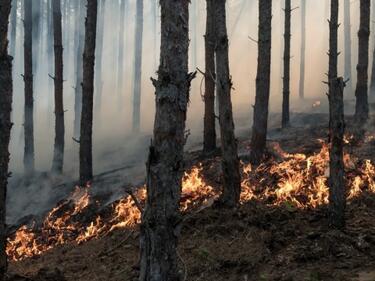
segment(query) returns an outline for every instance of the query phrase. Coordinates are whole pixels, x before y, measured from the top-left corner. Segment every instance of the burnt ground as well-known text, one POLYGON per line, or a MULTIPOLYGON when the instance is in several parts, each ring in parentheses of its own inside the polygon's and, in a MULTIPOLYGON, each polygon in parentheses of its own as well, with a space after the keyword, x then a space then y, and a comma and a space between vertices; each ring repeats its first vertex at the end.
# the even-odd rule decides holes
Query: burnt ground
MULTIPOLYGON (((289 204, 278 206, 270 206, 258 201, 253 200, 234 210, 218 210, 210 207, 186 214, 178 251, 181 271, 181 280, 209 280, 288 281, 313 281, 322 280, 375 281, 375 194, 363 193, 361 196, 349 202, 346 213, 347 225, 344 231, 330 230, 327 226, 327 206, 305 210, 291 208, 289 204)), ((106 280, 110 281, 129 280, 136 280, 139 272, 138 263, 138 249, 139 232, 137 228, 117 230, 99 239, 89 241, 80 245, 70 244, 58 247, 40 256, 27 259, 20 262, 11 262, 9 270, 13 280, 51 280, 55 281, 64 280, 106 280)), ((318 139, 327 139, 327 115, 317 114, 313 116, 297 116, 293 128, 281 131, 275 124, 269 135, 270 143, 277 141, 285 152, 311 154, 320 150, 321 145, 318 139)), ((360 158, 375 160, 374 142, 370 139, 364 142, 353 141, 345 148, 352 154, 360 158)), ((208 163, 217 161, 217 157, 209 158, 201 156, 199 152, 187 153, 187 161, 190 165, 200 161, 208 163)), ((249 143, 248 138, 249 132, 245 130, 240 134, 240 155, 245 162, 249 143)), ((209 175, 209 168, 205 173, 209 182, 218 184, 217 175, 209 175)), ((355 135, 360 134, 348 119, 348 130, 355 135)), ((369 125, 369 131, 373 133, 373 128, 369 125)))

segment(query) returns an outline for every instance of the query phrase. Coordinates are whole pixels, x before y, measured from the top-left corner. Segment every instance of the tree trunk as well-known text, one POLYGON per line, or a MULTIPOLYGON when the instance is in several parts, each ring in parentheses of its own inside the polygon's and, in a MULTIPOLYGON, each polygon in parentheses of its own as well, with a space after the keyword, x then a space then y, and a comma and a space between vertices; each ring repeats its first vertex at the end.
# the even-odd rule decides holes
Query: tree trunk
POLYGON ((17 0, 12 0, 11 20, 10 41, 10 55, 14 57, 15 55, 16 46, 17 20, 17 0))
POLYGON ((134 66, 134 75, 133 98, 133 124, 132 128, 134 132, 138 133, 140 130, 140 118, 141 96, 141 89, 142 67, 142 61, 143 39, 143 0, 136 0, 136 18, 135 39, 135 43, 134 66))
POLYGON ((306 1, 308 0, 301 0, 301 43, 300 64, 300 71, 299 92, 299 97, 304 100, 305 94, 305 67, 306 47, 306 1))
POLYGON ((283 59, 284 63, 283 89, 282 115, 282 128, 287 128, 290 124, 290 55, 291 33, 291 0, 285 0, 285 14, 284 37, 284 55, 283 59))
MULTIPOLYGON (((53 73, 54 64, 53 59, 53 15, 52 0, 47 0, 47 18, 48 22, 47 27, 47 45, 48 65, 48 73, 53 73)), ((52 92, 52 80, 49 79, 48 84, 49 92, 52 92)), ((53 95, 48 95, 49 99, 48 105, 53 103, 49 100, 52 100, 53 95)))
POLYGON ((263 1, 259 1, 259 19, 258 42, 258 60, 256 84, 256 93, 254 111, 251 145, 250 161, 254 164, 260 164, 266 147, 266 143, 268 122, 268 111, 269 107, 270 85, 271 59, 271 39, 272 17, 272 0, 267 0, 263 1))
POLYGON ((95 52, 96 42, 97 14, 97 0, 87 0, 87 15, 85 25, 85 41, 83 59, 83 72, 82 95, 81 131, 80 136, 80 184, 84 185, 91 181, 93 177, 92 158, 92 137, 93 115, 93 105, 94 83, 95 52))
POLYGON ((351 94, 352 88, 352 48, 351 43, 352 45, 351 38, 351 9, 350 4, 351 6, 350 0, 344 0, 344 29, 345 51, 345 69, 344 74, 346 79, 350 79, 347 83, 346 88, 351 94))
POLYGON ((54 152, 52 168, 52 172, 56 173, 61 174, 63 170, 64 151, 65 139, 64 111, 63 100, 63 52, 62 39, 61 4, 60 0, 53 0, 53 17, 54 39, 55 68, 55 75, 54 79, 55 91, 55 137, 54 152))
POLYGON ((24 71, 25 93, 24 135, 25 139, 24 156, 24 162, 25 174, 29 176, 34 173, 34 126, 33 113, 34 109, 33 86, 33 53, 32 36, 33 32, 32 29, 33 25, 32 16, 32 0, 24 0, 24 45, 24 71))
POLYGON ((119 67, 117 75, 118 95, 118 102, 120 107, 123 108, 123 100, 122 100, 124 88, 123 81, 125 80, 124 71, 124 64, 125 66, 124 57, 124 51, 125 45, 124 40, 125 34, 124 30, 125 24, 125 12, 128 7, 127 6, 127 0, 121 0, 120 9, 120 18, 119 37, 119 41, 118 50, 119 48, 118 59, 119 67))
POLYGON ((105 7, 106 1, 104 0, 99 0, 100 2, 99 8, 98 23, 97 38, 96 61, 97 61, 96 68, 95 90, 96 94, 95 111, 96 113, 100 113, 100 111, 102 100, 103 79, 102 78, 102 60, 104 37, 104 25, 105 7))
POLYGON ((0 279, 1 281, 5 280, 5 274, 7 270, 6 241, 7 241, 6 228, 6 195, 8 179, 8 168, 10 156, 9 151, 9 146, 12 123, 11 124, 12 96, 13 89, 12 82, 12 57, 8 55, 8 29, 9 17, 11 9, 11 0, 5 0, 0 2, 0 86, 0 165, 0 279))
POLYGON ((37 70, 37 68, 39 61, 40 42, 41 36, 40 30, 41 22, 41 2, 40 0, 34 1, 36 0, 33 1, 32 10, 32 22, 33 26, 32 33, 32 37, 33 53, 32 51, 33 57, 33 72, 36 76, 37 70))
POLYGON ((210 153, 216 149, 216 134, 215 123, 216 119, 215 114, 215 30, 214 19, 215 13, 213 0, 207 0, 206 34, 205 37, 205 63, 206 67, 205 72, 205 90, 204 101, 205 105, 204 126, 204 145, 203 149, 205 153, 210 153))
POLYGON ((78 43, 75 60, 76 62, 76 76, 75 91, 74 114, 74 137, 79 140, 80 136, 80 123, 82 107, 82 93, 83 71, 83 59, 84 37, 84 19, 83 21, 84 15, 84 8, 83 1, 78 1, 79 3, 78 13, 76 19, 76 27, 75 32, 77 33, 76 36, 78 43))
POLYGON ((357 75, 357 83, 355 95, 356 95, 356 102, 355 117, 356 121, 360 124, 366 122, 369 116, 368 95, 368 72, 369 50, 370 19, 370 0, 360 0, 360 26, 358 34, 359 42, 358 56, 357 75))
POLYGON ((178 271, 177 250, 177 243, 182 220, 179 210, 179 204, 181 192, 181 182, 183 170, 183 148, 186 142, 185 131, 185 125, 191 80, 195 77, 188 73, 189 23, 189 0, 160 0, 161 10, 161 47, 160 64, 158 72, 158 80, 152 80, 156 90, 156 111, 154 127, 154 140, 151 146, 147 166, 147 197, 146 206, 142 217, 141 234, 141 264, 140 281, 173 281, 180 280, 178 271))
POLYGON ((239 160, 237 152, 237 141, 235 137, 231 98, 231 93, 232 83, 229 70, 229 48, 226 23, 226 0, 215 0, 214 11, 216 42, 216 75, 217 95, 219 103, 219 118, 221 137, 222 166, 223 180, 223 191, 219 202, 222 206, 229 207, 235 206, 239 201, 241 189, 239 167, 239 160))

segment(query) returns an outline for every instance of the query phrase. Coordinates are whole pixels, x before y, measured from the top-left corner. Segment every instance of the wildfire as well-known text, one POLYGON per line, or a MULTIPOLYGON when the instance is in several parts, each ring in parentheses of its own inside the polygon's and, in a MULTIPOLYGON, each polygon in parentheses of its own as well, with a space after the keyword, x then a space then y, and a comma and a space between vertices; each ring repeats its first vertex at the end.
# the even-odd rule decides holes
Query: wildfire
MULTIPOLYGON (((18 260, 38 255, 54 247, 70 242, 81 243, 107 234, 115 229, 135 226, 141 222, 141 208, 145 202, 147 193, 144 185, 132 194, 123 198, 112 206, 113 212, 110 219, 99 216, 85 226, 74 218, 81 216, 90 205, 89 186, 81 188, 77 187, 68 199, 48 213, 40 229, 33 227, 22 226, 8 239, 7 252, 10 259, 18 260)), ((290 154, 285 152, 276 144, 274 148, 276 152, 282 159, 272 159, 255 168, 249 164, 241 163, 242 182, 241 186, 242 190, 240 200, 242 204, 252 200, 258 200, 270 205, 280 205, 286 202, 298 208, 315 208, 320 205, 328 203, 329 147, 322 141, 322 147, 319 152, 310 156, 302 154, 290 154)), ((211 202, 220 195, 220 191, 207 183, 203 178, 204 167, 200 164, 183 174, 180 209, 184 212, 211 202)), ((375 166, 368 160, 356 165, 360 162, 345 153, 344 160, 346 169, 351 171, 347 173, 348 199, 352 199, 366 190, 375 193, 375 166)))

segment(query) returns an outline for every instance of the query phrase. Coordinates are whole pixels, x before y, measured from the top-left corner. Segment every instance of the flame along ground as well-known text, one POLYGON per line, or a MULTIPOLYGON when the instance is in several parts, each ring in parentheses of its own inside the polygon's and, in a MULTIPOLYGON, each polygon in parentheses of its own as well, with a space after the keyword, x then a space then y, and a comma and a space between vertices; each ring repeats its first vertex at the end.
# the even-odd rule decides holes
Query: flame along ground
MULTIPOLYGON (((290 154, 283 152, 277 145, 273 148, 281 156, 282 160, 271 159, 254 169, 248 164, 241 163, 242 175, 242 181, 241 204, 253 200, 258 200, 270 205, 278 205, 285 204, 290 208, 315 208, 328 202, 328 192, 327 179, 329 175, 329 150, 328 145, 322 142, 322 147, 319 153, 309 156, 302 154, 290 154)), ((20 227, 8 240, 7 253, 10 259, 15 261, 38 255, 54 247, 70 242, 81 243, 91 239, 100 237, 107 234, 115 229, 134 226, 140 223, 141 213, 131 196, 127 196, 112 206, 112 216, 110 220, 104 220, 99 216, 86 226, 76 222, 72 218, 81 215, 90 204, 89 187, 81 188, 77 187, 68 200, 52 210, 46 217, 40 230, 25 226, 20 227)), ((218 190, 206 183, 202 176, 204 170, 201 163, 184 174, 182 188, 180 211, 187 211, 211 202, 220 195, 218 190)), ((362 161, 352 158, 349 154, 345 154, 344 158, 346 170, 348 193, 348 199, 352 199, 364 192, 375 192, 375 165, 368 160, 362 161)), ((146 197, 146 191, 143 186, 134 194, 142 205, 146 197)))

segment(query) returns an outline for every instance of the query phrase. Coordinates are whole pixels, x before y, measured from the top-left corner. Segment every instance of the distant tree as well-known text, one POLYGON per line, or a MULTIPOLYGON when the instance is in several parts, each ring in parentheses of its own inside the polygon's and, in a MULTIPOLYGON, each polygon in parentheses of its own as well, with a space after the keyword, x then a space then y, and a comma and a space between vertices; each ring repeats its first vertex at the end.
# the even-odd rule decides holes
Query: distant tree
POLYGON ((9 151, 10 134, 12 125, 11 121, 12 99, 13 88, 12 83, 12 57, 8 55, 8 31, 9 17, 11 9, 11 0, 0 1, 0 106, 0 185, 0 279, 1 281, 5 280, 5 274, 7 270, 6 241, 7 243, 6 216, 6 195, 8 179, 9 175, 8 171, 9 159, 10 156, 9 151))
POLYGON ((179 211, 179 207, 183 169, 183 149, 186 141, 185 126, 191 81, 195 76, 188 73, 189 25, 189 0, 160 0, 161 12, 161 35, 160 64, 158 72, 158 80, 152 80, 156 90, 156 112, 154 126, 154 138, 150 150, 147 165, 147 195, 146 206, 142 215, 141 236, 141 262, 140 281, 154 281, 179 280, 177 245, 181 220, 181 215, 179 211))
POLYGON ((345 44, 344 42, 345 50, 345 71, 344 75, 346 79, 349 79, 347 83, 346 87, 351 93, 352 89, 352 48, 351 43, 352 45, 351 38, 351 6, 350 0, 344 0, 344 36, 345 44))
POLYGON ((17 5, 18 1, 16 0, 12 0, 11 20, 10 39, 10 55, 14 57, 15 55, 16 44, 17 26, 17 5))
POLYGON ((143 36, 143 0, 136 0, 136 20, 135 33, 134 66, 134 71, 133 100, 133 124, 132 126, 133 132, 138 133, 140 130, 140 122, 141 94, 142 67, 143 36))
POLYGON ((56 173, 61 174, 63 170, 64 155, 65 137, 64 111, 63 96, 63 57, 62 34, 62 25, 61 4, 60 0, 53 0, 53 17, 54 39, 55 71, 54 81, 55 89, 55 137, 54 152, 52 168, 52 172, 56 173))
POLYGON ((283 56, 284 64, 283 89, 282 115, 282 128, 287 128, 290 124, 290 55, 291 33, 291 11, 292 13, 291 4, 291 0, 285 0, 285 6, 284 11, 285 11, 284 34, 284 58, 283 56))
POLYGON ((30 175, 34 173, 34 116, 33 118, 34 110, 33 83, 33 48, 32 39, 33 29, 32 6, 33 0, 24 0, 24 74, 23 76, 25 84, 25 102, 24 125, 24 135, 25 139, 24 154, 24 166, 26 175, 30 175))
MULTIPOLYGON (((125 78, 124 73, 124 64, 125 66, 124 57, 124 49, 125 45, 124 41, 125 35, 125 12, 128 7, 127 6, 127 0, 121 0, 120 7, 120 20, 119 31, 118 52, 119 50, 118 56, 119 70, 118 68, 117 76, 118 94, 119 100, 118 100, 120 108, 122 108, 122 101, 123 91, 124 89, 123 82, 125 78)), ((158 0, 153 0, 156 1, 158 0)))
POLYGON ((358 123, 362 123, 366 121, 369 117, 368 94, 368 74, 369 52, 369 46, 370 24, 370 0, 360 0, 360 25, 358 33, 359 42, 358 53, 357 78, 357 83, 355 95, 356 95, 356 101, 355 118, 358 123))
POLYGON ((205 105, 204 124, 204 145, 203 149, 205 153, 210 153, 216 149, 216 132, 215 125, 216 121, 215 110, 215 44, 215 29, 214 20, 215 12, 214 10, 215 6, 213 2, 216 0, 206 0, 207 6, 206 26, 205 43, 205 86, 204 101, 205 105))
POLYGON ((259 1, 259 18, 258 41, 258 60, 256 84, 256 94, 255 101, 253 122, 251 142, 251 148, 250 159, 253 164, 259 164, 261 161, 265 151, 267 134, 270 87, 271 57, 271 45, 272 11, 272 0, 266 0, 262 1, 259 1))
POLYGON ((330 167, 329 188, 330 224, 336 228, 342 228, 345 224, 345 209, 346 201, 345 190, 344 171, 343 152, 344 122, 343 99, 344 84, 343 79, 337 77, 338 39, 338 30, 339 0, 331 0, 331 17, 329 23, 330 28, 329 51, 329 67, 328 78, 329 92, 328 96, 329 100, 330 118, 329 126, 330 132, 330 167))
POLYGON ((307 0, 301 0, 301 8, 300 6, 301 12, 301 41, 300 62, 300 71, 299 90, 299 96, 302 100, 305 96, 305 67, 306 47, 306 4, 307 0))
POLYGON ((99 114, 101 106, 102 100, 103 79, 102 76, 103 69, 102 68, 103 54, 104 32, 105 18, 105 14, 106 0, 99 0, 99 6, 98 10, 99 12, 98 17, 97 36, 96 61, 95 74, 96 72, 95 85, 95 97, 96 95, 95 104, 95 112, 99 114))
POLYGON ((83 72, 82 95, 82 106, 80 136, 80 184, 84 185, 91 181, 93 177, 92 158, 92 138, 93 116, 93 106, 94 84, 95 51, 96 45, 97 12, 97 0, 87 0, 87 15, 85 25, 85 41, 83 59, 83 72))
POLYGON ((241 188, 241 181, 239 169, 239 161, 237 149, 237 141, 234 132, 234 125, 232 108, 231 95, 232 83, 229 68, 229 47, 226 22, 226 0, 215 0, 215 12, 214 16, 215 22, 216 46, 215 50, 216 60, 216 87, 219 106, 219 120, 221 136, 222 167, 223 179, 223 191, 219 201, 221 205, 228 207, 232 207, 239 203, 241 188))

